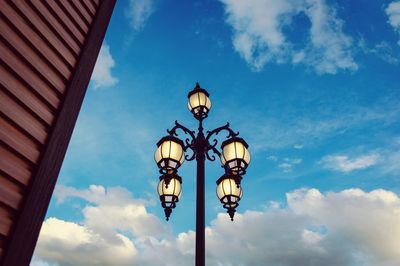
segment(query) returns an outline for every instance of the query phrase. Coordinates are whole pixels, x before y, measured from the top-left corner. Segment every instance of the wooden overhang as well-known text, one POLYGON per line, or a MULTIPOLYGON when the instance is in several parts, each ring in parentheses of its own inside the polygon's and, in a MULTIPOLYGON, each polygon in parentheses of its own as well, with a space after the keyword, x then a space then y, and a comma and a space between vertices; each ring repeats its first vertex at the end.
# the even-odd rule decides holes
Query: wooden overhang
POLYGON ((0 190, 0 265, 10 266, 29 265, 37 240, 56 182, 73 129, 98 55, 116 0, 70 0, 66 1, 24 0, 0 0, 0 190))

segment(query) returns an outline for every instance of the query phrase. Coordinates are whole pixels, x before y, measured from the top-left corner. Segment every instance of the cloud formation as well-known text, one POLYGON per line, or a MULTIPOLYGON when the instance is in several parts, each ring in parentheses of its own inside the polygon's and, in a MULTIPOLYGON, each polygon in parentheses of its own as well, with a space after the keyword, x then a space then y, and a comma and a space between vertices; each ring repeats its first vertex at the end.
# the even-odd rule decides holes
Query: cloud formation
MULTIPOLYGON (((392 26, 394 30, 400 34, 400 1, 392 1, 385 10, 386 13, 388 17, 389 21, 388 21, 391 26, 392 26)), ((400 39, 398 43, 400 46, 400 39)))
POLYGON ((304 145, 302 144, 295 144, 294 143, 293 148, 299 150, 303 149, 304 145))
POLYGON ((124 235, 116 233, 111 237, 96 232, 86 226, 71 222, 67 222, 56 218, 48 218, 43 224, 39 240, 40 242, 36 250, 36 254, 45 259, 57 265, 113 265, 116 257, 119 265, 132 265, 135 261, 137 254, 137 250, 131 240, 124 235))
POLYGON ((308 111, 303 114, 296 116, 287 115, 279 113, 268 116, 256 110, 252 112, 253 116, 240 119, 241 128, 251 128, 246 133, 253 152, 262 151, 272 149, 290 148, 297 143, 306 143, 310 146, 334 136, 349 132, 357 128, 369 126, 372 123, 378 121, 384 123, 385 127, 394 125, 400 120, 400 106, 396 101, 388 100, 383 100, 372 106, 359 106, 341 105, 342 110, 338 111, 333 108, 331 109, 325 106, 322 109, 318 108, 312 112, 308 111), (322 111, 325 115, 320 115, 322 111))
POLYGON ((129 3, 128 9, 126 11, 126 15, 130 22, 130 24, 135 31, 138 31, 142 29, 148 19, 154 11, 154 4, 153 0, 130 0, 129 3))
POLYGON ((353 171, 367 168, 376 164, 380 158, 378 154, 370 154, 368 155, 364 155, 354 158, 350 158, 345 155, 328 155, 323 157, 319 163, 323 165, 325 168, 341 172, 348 173, 353 171))
MULTIPOLYGON (((400 197, 389 191, 379 189, 368 192, 357 189, 349 189, 338 192, 321 193, 318 189, 299 189, 286 194, 287 207, 280 205, 260 211, 248 211, 236 215, 235 222, 231 222, 226 214, 219 214, 206 229, 206 253, 208 265, 341 265, 367 265, 395 266, 400 260, 399 240, 400 236, 400 197)), ((127 224, 137 224, 140 217, 152 228, 151 223, 159 223, 155 217, 146 211, 142 201, 133 199, 126 190, 119 188, 106 188, 99 186, 92 186, 85 191, 63 186, 58 192, 60 203, 71 196, 88 199, 88 205, 83 209, 84 219, 81 223, 68 222, 55 218, 48 218, 43 225, 32 265, 178 265, 192 265, 194 258, 194 243, 195 235, 193 231, 183 232, 174 237, 162 224, 163 237, 152 229, 136 230, 127 224), (116 206, 117 212, 105 208, 110 202, 116 206), (131 213, 129 206, 138 210, 139 215, 131 213)))
POLYGON ((277 167, 281 169, 284 173, 288 173, 292 171, 294 166, 302 163, 302 158, 292 158, 286 157, 281 159, 274 155, 271 155, 267 157, 267 160, 278 163, 277 164, 277 167))
POLYGON ((358 66, 353 57, 352 46, 352 38, 345 34, 343 30, 343 21, 339 19, 334 8, 329 6, 324 0, 298 0, 294 1, 282 0, 267 1, 253 0, 244 1, 228 0, 219 0, 224 3, 227 16, 227 22, 233 29, 233 44, 235 49, 254 71, 259 71, 269 62, 298 64, 302 63, 313 68, 319 74, 335 74, 339 70, 357 70, 358 66), (294 18, 303 13, 311 23, 306 43, 296 43, 291 41, 289 36, 285 33, 285 29, 291 26, 294 18))
POLYGON ((110 52, 109 44, 103 43, 97 59, 91 79, 94 84, 94 88, 106 87, 110 87, 116 85, 118 81, 118 79, 112 75, 111 70, 115 65, 115 62, 110 52))
POLYGON ((138 250, 134 240, 140 241, 142 237, 148 238, 149 235, 153 238, 163 236, 170 233, 169 229, 155 216, 147 212, 145 205, 147 201, 134 199, 129 191, 120 187, 115 187, 106 189, 102 186, 91 185, 88 189, 81 190, 71 187, 57 186, 55 193, 57 205, 63 203, 70 198, 80 198, 88 203, 82 210, 84 220, 80 223, 65 221, 52 217, 44 220, 35 253, 34 265, 42 265, 46 263, 58 265, 136 265, 138 261, 138 250))
POLYGON ((369 54, 375 55, 376 56, 382 60, 390 64, 398 64, 399 60, 395 55, 393 48, 387 42, 383 41, 373 46, 369 47, 366 42, 365 39, 361 38, 358 43, 358 45, 364 53, 369 54))
POLYGON ((89 189, 81 190, 71 187, 61 186, 57 186, 56 191, 56 200, 58 204, 63 202, 70 197, 83 199, 89 203, 82 211, 84 218, 84 224, 103 235, 108 235, 112 236, 115 228, 125 231, 130 231, 136 236, 150 235, 155 236, 163 235, 166 231, 166 226, 165 228, 156 216, 148 213, 145 207, 148 202, 144 200, 133 199, 131 193, 123 187, 113 187, 106 190, 103 186, 90 185, 89 189))
POLYGON ((279 164, 278 167, 279 168, 284 172, 287 173, 291 172, 294 166, 300 164, 301 164, 302 160, 301 158, 284 158, 282 163, 279 164))

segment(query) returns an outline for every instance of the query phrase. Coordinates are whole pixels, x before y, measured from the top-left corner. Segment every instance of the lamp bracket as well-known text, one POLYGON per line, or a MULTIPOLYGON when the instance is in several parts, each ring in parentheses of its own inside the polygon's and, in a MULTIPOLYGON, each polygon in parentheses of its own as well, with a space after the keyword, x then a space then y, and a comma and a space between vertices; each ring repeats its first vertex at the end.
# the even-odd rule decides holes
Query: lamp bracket
POLYGON ((185 155, 185 159, 188 161, 194 160, 195 158, 196 153, 195 144, 196 137, 195 136, 195 131, 192 131, 190 130, 186 127, 181 124, 176 120, 175 122, 175 126, 172 129, 168 130, 167 128, 167 132, 172 136, 174 136, 178 137, 177 131, 178 129, 184 132, 185 134, 190 136, 190 139, 189 137, 185 138, 184 144, 185 142, 185 144, 183 148, 185 152, 190 148, 192 151, 193 152, 191 156, 187 155, 185 155))
POLYGON ((211 161, 215 161, 215 156, 216 154, 220 158, 221 154, 216 147, 218 143, 218 141, 215 137, 222 131, 227 131, 228 134, 227 137, 228 138, 236 137, 240 133, 238 132, 234 132, 230 127, 230 125, 228 121, 224 126, 222 126, 210 131, 207 131, 206 141, 207 143, 206 151, 205 151, 207 159, 211 161), (209 151, 213 151, 214 155, 209 155, 209 151), (213 137, 212 144, 210 142, 211 137, 213 137))
POLYGON ((208 142, 212 135, 218 135, 220 132, 225 130, 226 131, 229 133, 226 138, 235 137, 239 135, 239 132, 234 132, 230 127, 230 125, 228 121, 224 126, 219 127, 211 131, 207 131, 206 141, 207 140, 208 142))

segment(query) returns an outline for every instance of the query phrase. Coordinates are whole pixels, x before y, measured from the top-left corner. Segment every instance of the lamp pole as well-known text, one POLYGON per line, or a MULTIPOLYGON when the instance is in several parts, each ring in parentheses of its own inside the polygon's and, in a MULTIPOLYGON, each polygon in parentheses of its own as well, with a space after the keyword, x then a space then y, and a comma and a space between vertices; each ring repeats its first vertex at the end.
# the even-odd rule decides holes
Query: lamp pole
POLYGON ((196 195, 196 229, 195 266, 205 266, 205 160, 215 161, 215 155, 221 158, 225 173, 217 182, 217 194, 223 206, 227 211, 232 221, 234 214, 242 195, 242 191, 240 183, 250 160, 250 155, 247 149, 249 145, 242 139, 237 137, 239 133, 235 133, 229 126, 229 123, 211 131, 207 131, 205 136, 203 130, 203 119, 207 117, 211 104, 208 92, 201 88, 197 82, 196 87, 189 93, 189 109, 199 122, 197 137, 194 131, 192 131, 175 121, 175 126, 171 129, 166 131, 170 134, 162 138, 157 144, 157 149, 155 155, 155 160, 160 170, 161 175, 158 190, 162 206, 165 212, 167 221, 173 209, 180 198, 182 178, 177 175, 178 169, 185 159, 189 161, 196 159, 197 166, 196 195), (227 140, 222 143, 222 154, 216 147, 218 141, 215 137, 222 131, 227 131, 228 135, 227 140), (178 138, 177 130, 181 130, 187 137, 184 142, 178 138), (189 150, 193 151, 191 156, 185 153, 189 150), (211 150, 214 154, 212 155, 208 154, 211 150), (212 141, 209 140, 213 137, 212 141))
POLYGON ((196 184, 197 188, 196 199, 196 244, 195 246, 196 250, 195 254, 196 266, 201 266, 205 265, 205 160, 206 144, 206 140, 203 133, 202 120, 199 120, 199 125, 198 132, 196 140, 196 147, 197 177, 196 184))

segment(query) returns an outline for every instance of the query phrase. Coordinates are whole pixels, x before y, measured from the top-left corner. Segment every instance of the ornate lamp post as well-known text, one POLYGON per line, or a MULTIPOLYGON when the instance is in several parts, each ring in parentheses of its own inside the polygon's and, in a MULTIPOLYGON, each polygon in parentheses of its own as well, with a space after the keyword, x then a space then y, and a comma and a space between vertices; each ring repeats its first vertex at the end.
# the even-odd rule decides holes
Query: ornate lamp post
POLYGON ((197 82, 195 87, 188 95, 188 108, 199 122, 198 132, 192 131, 175 121, 175 126, 171 129, 166 131, 170 134, 162 138, 157 144, 157 149, 154 157, 161 174, 158 188, 161 204, 164 209, 167 221, 180 198, 182 181, 181 177, 177 175, 178 168, 183 164, 184 160, 191 161, 196 159, 197 165, 196 238, 196 266, 205 266, 205 222, 204 197, 205 199, 204 186, 205 160, 215 161, 217 155, 220 159, 225 172, 223 176, 217 180, 217 195, 230 217, 232 221, 237 207, 242 196, 241 180, 250 161, 250 155, 247 144, 242 138, 236 137, 240 134, 235 132, 229 127, 229 123, 213 130, 203 133, 203 120, 207 117, 211 107, 211 103, 208 92, 201 88, 197 82), (221 153, 216 147, 219 141, 214 137, 222 131, 228 132, 227 139, 221 144, 221 153), (177 130, 181 130, 186 136, 184 142, 178 138, 177 130), (190 156, 185 154, 189 149, 193 152, 190 156), (214 154, 210 155, 211 150, 214 154))

